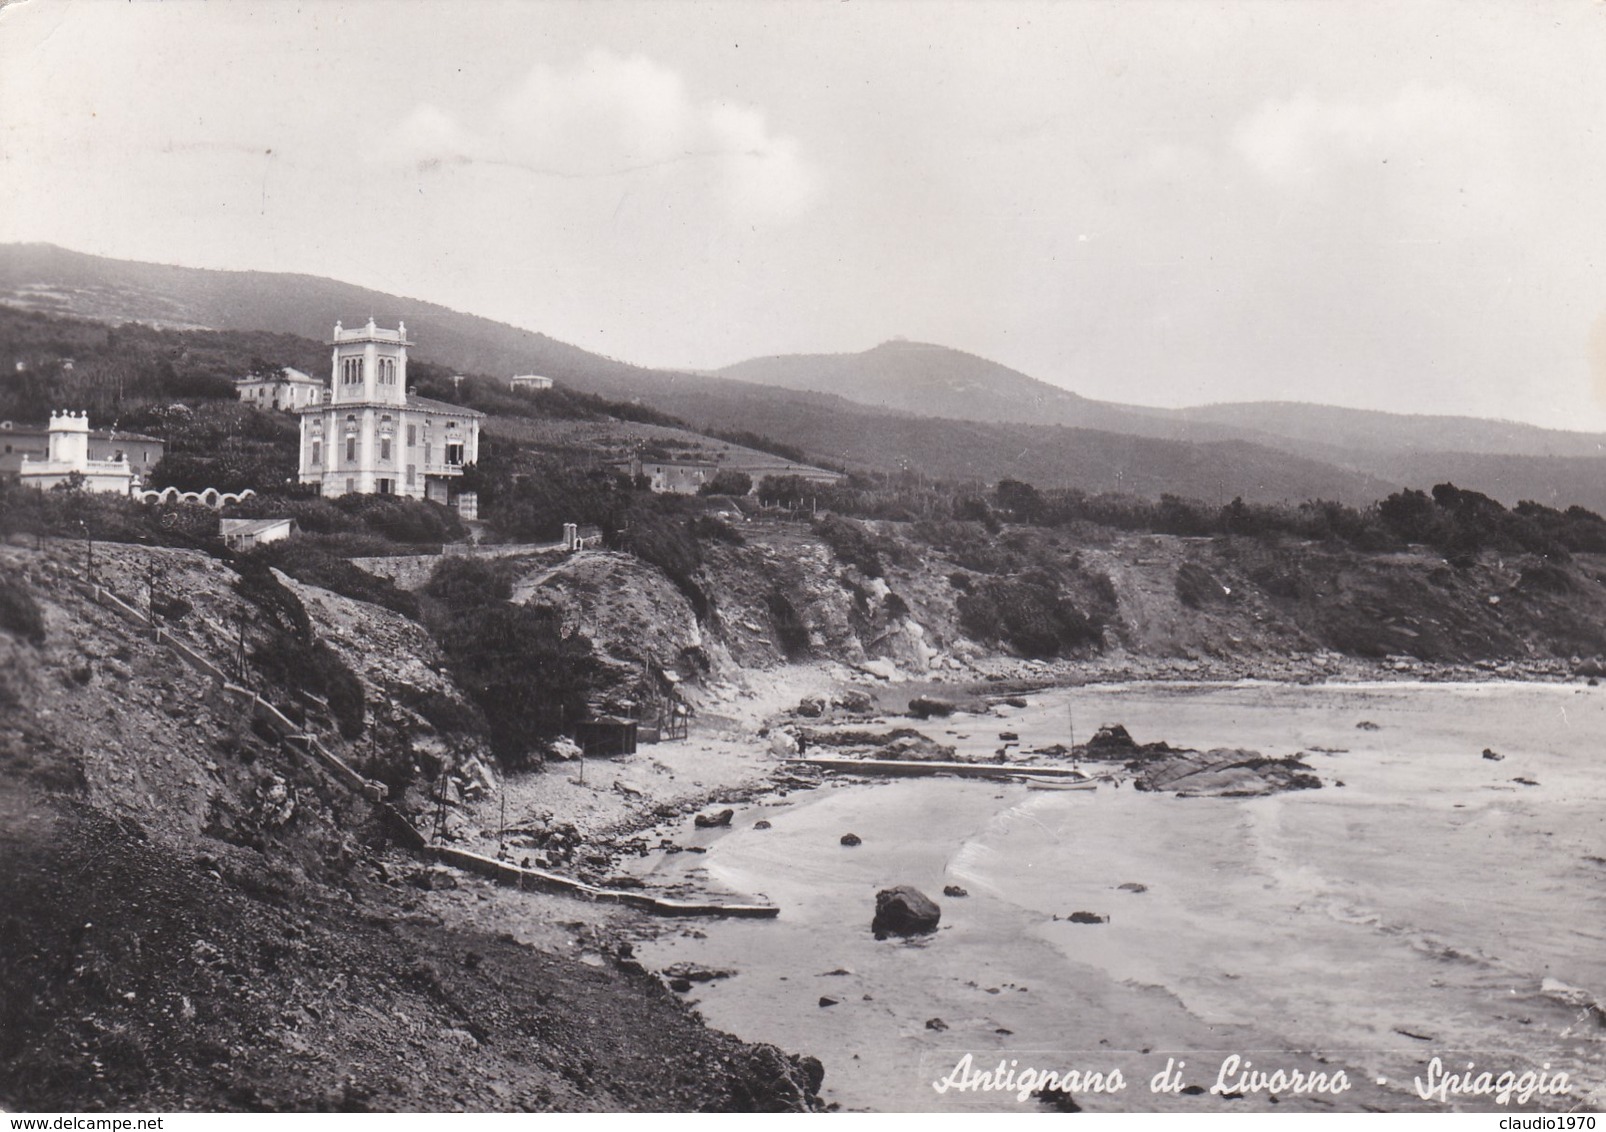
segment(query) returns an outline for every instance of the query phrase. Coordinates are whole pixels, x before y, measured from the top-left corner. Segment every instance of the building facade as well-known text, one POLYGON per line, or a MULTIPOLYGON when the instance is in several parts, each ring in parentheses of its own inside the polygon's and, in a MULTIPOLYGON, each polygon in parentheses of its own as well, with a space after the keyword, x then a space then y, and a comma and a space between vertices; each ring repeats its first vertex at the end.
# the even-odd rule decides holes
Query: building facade
POLYGON ((236 380, 236 388, 241 401, 256 408, 291 411, 307 406, 321 403, 325 389, 324 384, 310 375, 289 367, 285 367, 275 376, 251 376, 236 380))
POLYGON ((539 375, 528 374, 511 377, 509 383, 510 389, 514 391, 539 390, 548 390, 554 388, 554 381, 551 377, 539 375))
POLYGON ((91 455, 91 432, 86 413, 52 413, 48 426, 45 454, 23 453, 20 458, 19 477, 22 484, 45 490, 77 480, 86 491, 128 496, 139 482, 126 450, 118 450, 109 458, 91 455))
POLYGON ((458 487, 465 468, 477 462, 481 412, 417 396, 407 391, 407 347, 405 324, 393 331, 377 328, 372 318, 365 326, 347 331, 337 322, 332 337, 331 379, 327 397, 316 404, 292 410, 300 417, 299 482, 314 486, 321 495, 333 497, 353 493, 394 494, 429 500, 456 507, 469 518, 477 513, 477 496, 458 487))
MULTIPOLYGON (((87 460, 92 461, 127 461, 136 479, 145 480, 165 451, 165 442, 159 438, 132 432, 90 429, 87 434, 87 460)), ((0 420, 0 475, 14 479, 20 476, 23 459, 28 456, 38 461, 48 460, 50 451, 50 426, 31 426, 0 420)))
POLYGON ((651 490, 656 493, 695 494, 719 472, 719 464, 699 461, 647 460, 637 456, 628 461, 616 464, 616 468, 634 480, 646 479, 651 490))

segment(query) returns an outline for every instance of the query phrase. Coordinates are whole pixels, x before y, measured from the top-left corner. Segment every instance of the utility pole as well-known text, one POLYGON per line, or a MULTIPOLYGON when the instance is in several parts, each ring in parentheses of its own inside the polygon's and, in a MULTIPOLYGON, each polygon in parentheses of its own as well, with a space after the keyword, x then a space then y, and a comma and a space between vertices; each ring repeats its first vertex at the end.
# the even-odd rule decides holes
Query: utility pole
POLYGON ((444 843, 447 827, 446 790, 448 773, 443 765, 438 778, 437 807, 437 812, 433 840, 444 843))
POLYGON ((91 585, 96 584, 95 577, 95 569, 93 551, 93 539, 84 520, 80 520, 80 526, 83 530, 86 541, 86 572, 91 585))
POLYGON ((236 612, 238 636, 236 659, 236 677, 243 686, 247 683, 246 612, 242 609, 236 612))

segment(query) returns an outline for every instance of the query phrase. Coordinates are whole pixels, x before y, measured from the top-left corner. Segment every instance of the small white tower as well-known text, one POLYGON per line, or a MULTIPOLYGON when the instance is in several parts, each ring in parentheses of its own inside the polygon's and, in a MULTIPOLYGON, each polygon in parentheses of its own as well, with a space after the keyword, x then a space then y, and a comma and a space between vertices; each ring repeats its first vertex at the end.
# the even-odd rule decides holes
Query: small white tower
POLYGON ((332 348, 331 403, 343 405, 376 403, 400 406, 405 404, 407 353, 408 342, 404 323, 394 331, 381 329, 371 317, 365 326, 352 330, 345 329, 338 321, 329 344, 332 348))
POLYGON ((89 429, 87 413, 53 412, 49 420, 48 443, 48 461, 64 464, 81 471, 87 470, 89 459, 88 447, 89 429))

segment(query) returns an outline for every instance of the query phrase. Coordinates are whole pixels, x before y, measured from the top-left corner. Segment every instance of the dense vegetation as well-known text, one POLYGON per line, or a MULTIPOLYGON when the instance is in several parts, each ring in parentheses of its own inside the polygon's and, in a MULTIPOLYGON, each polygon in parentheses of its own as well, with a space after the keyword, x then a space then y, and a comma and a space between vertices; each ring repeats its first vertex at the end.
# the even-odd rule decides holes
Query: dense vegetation
POLYGON ((93 421, 135 430, 150 423, 153 408, 179 402, 233 401, 235 377, 288 365, 317 374, 327 363, 327 352, 319 343, 292 335, 244 331, 163 330, 133 322, 115 327, 85 320, 57 317, 0 306, 0 419, 39 422, 64 405, 89 412, 93 421))
POLYGON ((256 609, 255 639, 249 658, 257 676, 283 688, 310 693, 326 699, 342 736, 349 739, 361 736, 365 727, 365 694, 360 680, 314 631, 309 617, 299 598, 274 577, 265 560, 250 558, 237 562, 237 592, 256 609))
POLYGON ((1167 494, 1152 500, 1125 495, 1089 494, 1072 489, 1044 491, 1021 481, 1003 480, 990 491, 978 485, 941 483, 910 476, 855 476, 837 485, 814 484, 795 476, 765 477, 757 492, 763 502, 783 508, 805 506, 843 516, 914 523, 980 522, 996 534, 1002 522, 1073 532, 1093 528, 1194 537, 1239 536, 1264 539, 1284 538, 1342 545, 1364 553, 1397 550, 1413 544, 1427 545, 1455 560, 1487 550, 1564 559, 1571 552, 1606 552, 1606 518, 1576 505, 1562 510, 1527 500, 1511 509, 1480 493, 1441 483, 1428 492, 1407 488, 1365 508, 1322 499, 1296 504, 1246 504, 1241 498, 1219 507, 1167 494))
POLYGON ((485 715, 489 745, 505 766, 521 766, 540 761, 538 752, 544 741, 562 732, 585 714, 587 696, 600 685, 601 667, 592 653, 590 642, 563 622, 560 611, 547 606, 510 603, 511 577, 505 564, 449 556, 436 567, 425 590, 430 603, 425 618, 448 659, 456 682, 485 715))

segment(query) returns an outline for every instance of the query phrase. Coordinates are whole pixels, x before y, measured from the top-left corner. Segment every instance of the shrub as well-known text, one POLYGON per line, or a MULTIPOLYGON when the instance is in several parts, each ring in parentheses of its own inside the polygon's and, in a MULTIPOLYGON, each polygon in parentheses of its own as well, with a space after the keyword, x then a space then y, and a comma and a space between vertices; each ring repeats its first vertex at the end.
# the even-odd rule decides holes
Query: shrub
POLYGON ((437 564, 424 588, 426 595, 442 603, 451 613, 461 613, 475 608, 507 602, 512 596, 512 575, 506 563, 463 557, 447 557, 437 564))
POLYGON ((42 644, 45 639, 45 628, 42 613, 30 593, 18 582, 8 579, 0 579, 0 627, 36 645, 42 644))
POLYGON ((339 497, 332 501, 336 507, 359 520, 368 532, 401 544, 437 546, 446 542, 456 541, 466 536, 466 529, 456 511, 438 503, 395 495, 353 494, 339 497))
POLYGON ((506 604, 484 604, 452 615, 437 626, 437 635, 451 665, 456 682, 484 714, 490 747, 506 767, 524 766, 536 760, 539 744, 563 731, 584 714, 588 694, 600 685, 602 673, 588 640, 577 634, 564 634, 561 612, 550 607, 506 604))
POLYGON ((715 495, 746 496, 752 490, 753 480, 749 474, 735 469, 720 469, 714 478, 699 489, 701 495, 715 495))
MULTIPOLYGON (((561 613, 552 607, 509 604, 512 588, 511 570, 503 563, 448 557, 437 566, 424 592, 439 604, 429 618, 430 627, 447 658, 458 686, 483 715, 490 747, 506 767, 526 766, 538 760, 539 746, 584 715, 587 696, 601 684, 603 672, 587 638, 565 630, 561 613)), ((459 728, 476 722, 452 710, 437 726, 459 728)))
POLYGON ((698 515, 691 522, 691 534, 695 539, 707 541, 717 541, 736 546, 746 545, 746 538, 728 523, 712 515, 698 515))
POLYGON ((664 511, 652 502, 631 510, 629 525, 618 538, 618 546, 661 570, 690 602, 699 622, 706 621, 713 612, 713 603, 693 576, 701 564, 701 554, 693 524, 664 511))
POLYGON ((238 563, 237 592, 258 610, 261 633, 249 659, 260 676, 286 689, 299 689, 323 696, 329 703, 341 735, 349 740, 359 737, 365 729, 365 697, 361 681, 325 643, 317 639, 306 610, 296 595, 274 578, 265 560, 248 558, 238 563))
POLYGON ((1016 579, 987 579, 978 589, 960 596, 957 603, 961 627, 969 636, 982 641, 1003 643, 1026 657, 1049 658, 1084 647, 1101 647, 1103 622, 1087 615, 1060 594, 1054 585, 1040 576, 1027 575, 1016 579))
POLYGON ((829 515, 813 524, 815 533, 830 546, 839 561, 856 567, 868 577, 875 578, 885 575, 880 548, 888 546, 884 540, 880 542, 863 524, 834 515, 829 515))

